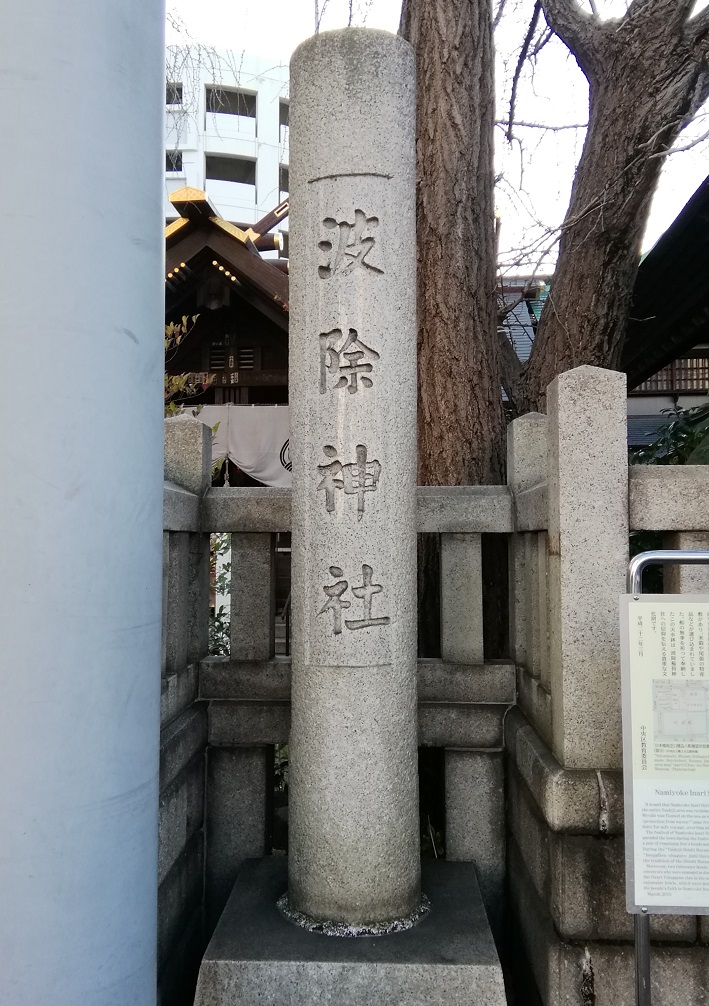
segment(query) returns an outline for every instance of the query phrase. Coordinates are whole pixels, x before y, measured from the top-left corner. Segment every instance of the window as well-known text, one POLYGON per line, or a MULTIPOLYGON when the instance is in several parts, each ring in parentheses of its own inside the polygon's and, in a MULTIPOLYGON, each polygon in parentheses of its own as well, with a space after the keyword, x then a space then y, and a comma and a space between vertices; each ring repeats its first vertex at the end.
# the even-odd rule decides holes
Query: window
POLYGON ((279 122, 280 126, 289 126, 289 101, 281 99, 279 102, 279 122))
POLYGON ((177 172, 181 172, 183 169, 182 156, 182 151, 169 150, 171 151, 166 151, 166 165, 165 167, 166 173, 177 172))
POLYGON ((280 165, 279 170, 279 186, 281 198, 289 193, 289 170, 288 165, 280 165))
POLYGON ((226 354, 224 342, 221 340, 211 342, 209 354, 209 371, 222 370, 225 368, 226 354))
POLYGON ((245 116, 256 119, 256 94, 232 88, 227 88, 214 85, 207 85, 207 112, 245 116))
POLYGON ((215 155, 206 155, 206 178, 209 179, 235 182, 256 186, 256 161, 243 158, 215 155))
POLYGON ((166 82, 166 105, 181 105, 183 102, 183 86, 181 82, 166 82))

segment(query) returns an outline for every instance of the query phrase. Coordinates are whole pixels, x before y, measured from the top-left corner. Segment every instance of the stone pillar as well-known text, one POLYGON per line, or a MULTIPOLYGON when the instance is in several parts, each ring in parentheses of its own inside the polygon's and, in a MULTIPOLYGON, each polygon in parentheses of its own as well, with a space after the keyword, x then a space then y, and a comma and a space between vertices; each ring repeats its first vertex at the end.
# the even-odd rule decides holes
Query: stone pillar
POLYGON ((0 633, 3 671, 0 710, 0 899, 2 904, 0 1001, 15 1005, 151 1006, 155 1003, 162 517, 163 207, 164 9, 157 0, 41 1, 34 5, 13 4, 4 11, 0 44, 0 106, 9 112, 4 119, 3 183, 0 193, 3 259, 0 275, 0 337, 5 375, 0 408, 0 633))
POLYGON ((290 800, 289 896, 292 907, 314 918, 353 924, 380 924, 407 915, 420 904, 420 880, 417 791, 416 673, 416 410, 414 62, 411 47, 397 35, 351 27, 315 36, 296 49, 291 65, 291 452, 293 463, 293 660, 290 800))
MULTIPOLYGON (((536 413, 530 413, 513 421, 507 428, 507 481, 515 496, 544 482, 547 478, 548 426, 546 416, 536 413)), ((525 666, 531 671, 532 655, 526 639, 530 628, 529 568, 532 558, 528 535, 518 533, 512 536, 510 552, 510 636, 513 655, 517 666, 525 666)))
POLYGON ((501 912, 504 896, 505 857, 504 778, 503 756, 499 751, 465 750, 448 749, 445 753, 445 835, 447 860, 474 862, 488 917, 496 923, 501 912))
MULTIPOLYGON (((701 563, 696 565, 665 565, 664 570, 664 588, 666 593, 703 594, 709 594, 709 566, 701 563)), ((670 549, 693 550, 709 550, 709 533, 701 531, 667 533, 664 537, 663 547, 670 549)))
POLYGON ((548 388, 549 446, 548 527, 549 652, 554 755, 568 769, 615 769, 621 766, 621 722, 618 596, 624 592, 628 555, 628 474, 626 424, 626 377, 621 373, 583 365, 556 378, 548 388))
POLYGON ((230 655, 234 660, 270 660, 275 651, 275 536, 269 533, 232 533, 231 540, 230 655))
POLYGON ((484 663, 483 640, 483 614, 481 534, 445 533, 440 536, 441 545, 440 566, 441 656, 444 661, 476 665, 484 663))

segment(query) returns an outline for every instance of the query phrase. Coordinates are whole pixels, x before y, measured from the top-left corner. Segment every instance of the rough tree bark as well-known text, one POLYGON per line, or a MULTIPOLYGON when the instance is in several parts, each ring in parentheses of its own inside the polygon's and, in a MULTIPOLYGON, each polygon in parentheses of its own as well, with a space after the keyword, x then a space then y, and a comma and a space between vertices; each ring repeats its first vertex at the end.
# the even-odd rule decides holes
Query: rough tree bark
POLYGON ((605 21, 582 11, 574 0, 541 0, 548 24, 571 50, 590 84, 589 126, 561 236, 557 266, 535 340, 532 354, 515 403, 521 412, 544 409, 547 384, 558 374, 581 364, 618 368, 640 256, 640 244, 665 152, 671 147, 687 117, 701 100, 707 53, 707 15, 689 21, 693 0, 633 0, 624 18, 605 21))
POLYGON ((590 123, 561 237, 557 268, 528 365, 521 369, 497 340, 491 279, 494 258, 492 146, 493 84, 490 0, 405 0, 400 29, 416 49, 419 95, 418 117, 419 405, 420 479, 430 483, 495 482, 500 475, 503 431, 498 390, 502 375, 516 413, 545 408, 546 385, 560 372, 582 364, 618 366, 639 259, 640 242, 664 156, 687 118, 707 96, 708 9, 690 19, 695 0, 632 0, 624 17, 605 21, 582 10, 576 0, 540 0, 548 24, 573 53, 590 84, 590 123))
POLYGON ((496 331, 493 137, 494 103, 494 67, 490 3, 467 0, 404 0, 400 31, 415 48, 417 69, 417 184, 418 344, 419 387, 418 398, 419 484, 448 485, 500 482, 503 472, 504 419, 500 397, 501 374, 496 331))

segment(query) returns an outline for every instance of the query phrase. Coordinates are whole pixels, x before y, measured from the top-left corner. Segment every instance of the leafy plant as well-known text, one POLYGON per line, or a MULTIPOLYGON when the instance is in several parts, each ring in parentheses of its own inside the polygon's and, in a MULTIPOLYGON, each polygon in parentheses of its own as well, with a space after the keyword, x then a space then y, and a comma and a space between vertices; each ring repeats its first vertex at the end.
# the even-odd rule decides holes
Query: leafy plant
POLYGON ((683 410, 679 408, 662 410, 668 421, 660 430, 658 437, 650 444, 632 449, 630 455, 630 464, 663 464, 667 465, 692 464, 709 464, 709 459, 709 403, 683 410))
POLYGON ((205 380, 198 380, 194 374, 168 374, 167 366, 174 356, 178 348, 194 327, 198 314, 190 318, 184 315, 179 322, 171 322, 165 326, 165 358, 164 391, 165 417, 172 416, 180 411, 180 406, 184 401, 205 391, 212 383, 213 377, 207 374, 205 380))
MULTIPOLYGON (((231 564, 230 560, 223 562, 217 560, 230 553, 231 545, 231 534, 214 534, 211 539, 210 558, 210 581, 213 585, 216 595, 230 595, 231 589, 231 564)), ((217 607, 215 602, 215 609, 210 618, 209 631, 209 652, 213 655, 228 655, 230 651, 230 611, 224 604, 217 607)))

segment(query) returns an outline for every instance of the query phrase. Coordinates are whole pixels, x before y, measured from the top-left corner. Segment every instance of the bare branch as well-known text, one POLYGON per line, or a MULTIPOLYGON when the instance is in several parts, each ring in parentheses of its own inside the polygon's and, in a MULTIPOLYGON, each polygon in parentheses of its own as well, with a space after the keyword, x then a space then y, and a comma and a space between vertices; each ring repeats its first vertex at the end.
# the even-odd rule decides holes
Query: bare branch
POLYGON ((498 325, 502 323, 506 317, 516 309, 519 305, 525 301, 524 294, 520 294, 517 299, 512 302, 498 307, 497 315, 498 325))
POLYGON ((492 24, 493 30, 497 29, 506 7, 506 0, 499 0, 496 12, 495 13, 492 24))
POLYGON ((541 0, 547 24, 563 41, 576 57, 582 69, 592 68, 594 62, 593 53, 596 30, 600 22, 598 18, 582 10, 576 0, 541 0))
MULTIPOLYGON (((558 131, 586 129, 589 123, 551 124, 538 123, 515 120, 514 127, 536 129, 554 132, 558 131)), ((508 124, 508 120, 495 120, 495 125, 507 129, 508 124)))
POLYGON ((519 56, 515 69, 512 81, 507 132, 508 143, 512 141, 512 130, 516 101, 517 89, 522 70, 537 28, 541 12, 541 0, 536 0, 532 16, 519 56))
POLYGON ((552 29, 547 27, 546 31, 542 33, 538 42, 534 46, 530 54, 532 57, 536 57, 550 41, 554 36, 552 29))

